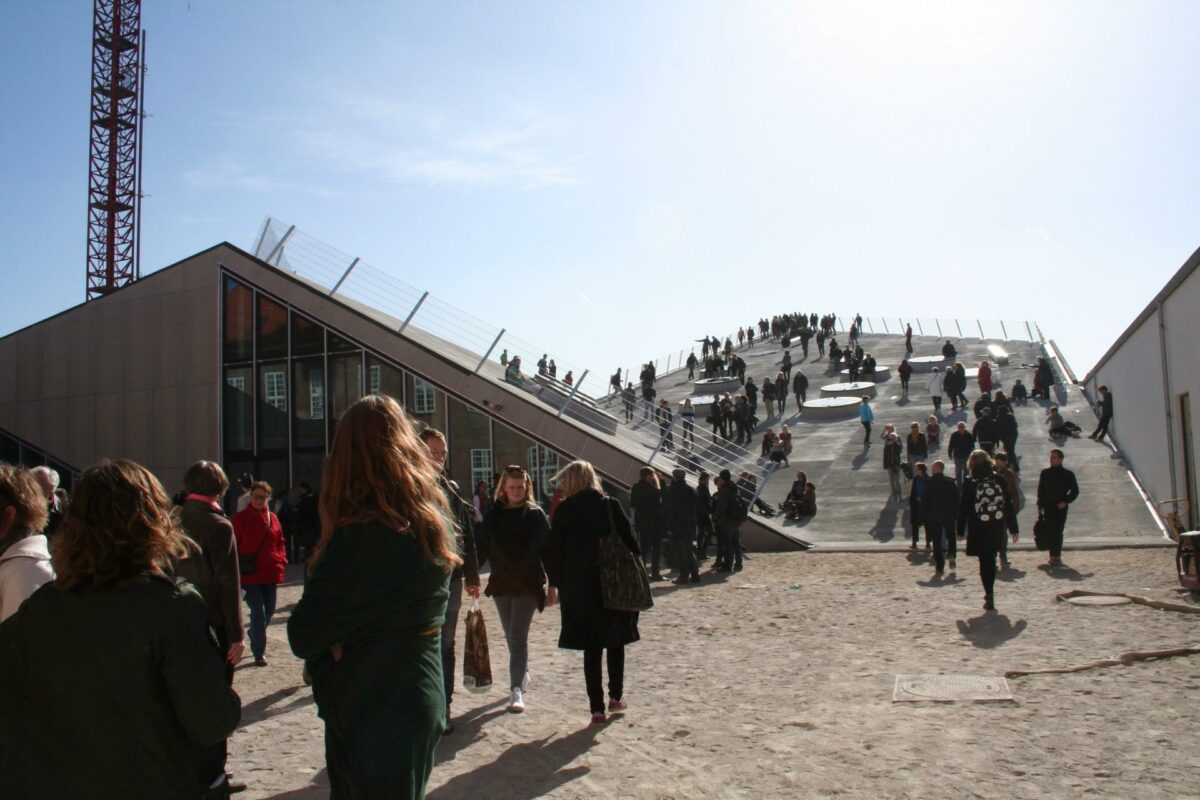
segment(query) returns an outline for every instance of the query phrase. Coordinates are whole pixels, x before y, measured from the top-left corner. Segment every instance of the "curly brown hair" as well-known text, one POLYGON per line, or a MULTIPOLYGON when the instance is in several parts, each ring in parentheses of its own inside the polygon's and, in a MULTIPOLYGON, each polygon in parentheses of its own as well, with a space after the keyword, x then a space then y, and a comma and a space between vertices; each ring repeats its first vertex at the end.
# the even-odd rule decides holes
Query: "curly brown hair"
POLYGON ((173 560, 185 556, 185 551, 177 523, 171 512, 170 501, 158 480, 145 468, 133 461, 121 459, 102 463, 86 470, 73 488, 71 505, 56 539, 52 560, 58 586, 67 590, 83 584, 98 586, 123 586, 139 576, 149 573, 170 574, 173 560))
POLYGON ((462 561, 456 550, 447 500, 439 485, 439 475, 404 411, 394 399, 384 395, 369 395, 352 404, 340 418, 323 472, 319 505, 321 537, 309 562, 310 572, 321 559, 332 537, 344 526, 358 522, 377 521, 402 534, 414 535, 420 543, 425 558, 449 572, 462 561))
POLYGON ((29 470, 21 467, 0 463, 0 515, 4 514, 9 506, 15 509, 13 526, 7 535, 20 538, 41 533, 45 527, 48 516, 48 501, 40 486, 29 470))

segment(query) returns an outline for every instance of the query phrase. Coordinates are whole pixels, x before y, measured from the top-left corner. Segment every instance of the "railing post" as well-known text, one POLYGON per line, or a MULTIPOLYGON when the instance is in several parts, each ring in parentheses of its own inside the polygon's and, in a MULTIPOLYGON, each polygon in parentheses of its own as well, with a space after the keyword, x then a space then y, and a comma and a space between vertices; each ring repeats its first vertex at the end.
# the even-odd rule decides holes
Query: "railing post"
POLYGON ((761 477, 761 479, 756 485, 754 494, 748 505, 748 510, 753 511, 755 503, 757 502, 766 484, 781 465, 773 461, 766 469, 761 477))
POLYGON ((1027 334, 1030 342, 1035 341, 1029 322, 1030 321, 1025 321, 1025 326, 1027 330, 1027 334))
POLYGON ((480 360, 473 372, 477 374, 480 370, 506 331, 502 328, 480 360))
POLYGON ((264 260, 264 261, 270 265, 277 254, 281 255, 283 247, 294 231, 296 226, 292 224, 284 235, 264 260))
POLYGON ((360 260, 358 257, 355 257, 345 272, 330 291, 329 296, 336 294, 338 290, 349 276, 360 260))
POLYGON ((985 338, 981 323, 981 322, 977 317, 977 324, 979 331, 981 340, 985 338))
POLYGON ((919 318, 917 318, 919 333, 919 335, 924 336, 923 327, 919 318))
POLYGON ((1000 322, 1005 341, 1008 341, 1008 338, 1006 328, 1002 319, 1001 318, 1000 322))
POLYGON ((575 382, 571 391, 558 410, 557 416, 561 416, 579 391, 582 384, 588 373, 586 368, 583 373, 575 382))
POLYGON ((870 318, 866 318, 866 325, 867 323, 869 330, 870 328, 870 333, 874 333, 873 329, 873 325, 871 323, 870 318))
POLYGON ((665 372, 668 373, 670 372, 670 367, 672 354, 668 354, 668 358, 665 372))
POLYGON ((960 339, 964 338, 959 320, 955 317, 955 323, 958 330, 959 337, 960 339))
POLYGON ((403 333, 406 328, 429 295, 429 291, 425 291, 408 315, 396 333, 403 333))
POLYGON ((904 323, 902 319, 898 318, 898 331, 901 333, 905 332, 904 331, 905 327, 904 323))
POLYGON ((887 325, 886 318, 880 318, 883 323, 885 329, 885 333, 889 335, 890 335, 890 330, 887 325))
POLYGON ((935 319, 935 325, 937 326, 938 334, 939 338, 942 338, 943 334, 940 326, 940 322, 941 321, 936 318, 935 319))
POLYGON ((647 465, 652 465, 654 458, 658 455, 666 440, 673 430, 675 424, 680 415, 674 414, 666 429, 660 435, 660 440, 647 461, 647 465))

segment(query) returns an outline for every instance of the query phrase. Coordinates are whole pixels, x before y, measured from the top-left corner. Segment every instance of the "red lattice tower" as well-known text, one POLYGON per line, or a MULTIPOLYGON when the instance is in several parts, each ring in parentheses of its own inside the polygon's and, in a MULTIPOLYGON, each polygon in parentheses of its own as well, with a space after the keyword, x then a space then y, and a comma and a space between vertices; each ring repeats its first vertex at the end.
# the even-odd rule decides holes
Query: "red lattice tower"
POLYGON ((140 18, 141 0, 95 0, 92 57, 87 267, 87 300, 102 296, 139 278, 140 168, 143 60, 145 41, 140 18))

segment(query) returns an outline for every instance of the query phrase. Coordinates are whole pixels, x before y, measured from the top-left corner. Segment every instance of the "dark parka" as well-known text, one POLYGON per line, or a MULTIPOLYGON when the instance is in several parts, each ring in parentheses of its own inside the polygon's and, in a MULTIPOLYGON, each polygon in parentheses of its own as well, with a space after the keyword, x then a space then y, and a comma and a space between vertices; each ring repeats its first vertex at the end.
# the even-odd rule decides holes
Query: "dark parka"
POLYGON ((546 564, 551 583, 558 589, 561 614, 559 648, 582 650, 622 646, 639 640, 637 612, 615 611, 603 607, 598 559, 599 542, 614 530, 627 548, 640 557, 640 550, 631 532, 629 521, 617 501, 589 488, 568 497, 557 507, 552 527, 550 554, 546 564))
POLYGON ((643 479, 641 479, 631 488, 630 499, 634 514, 634 523, 638 532, 641 537, 661 537, 666 530, 662 501, 662 490, 643 479))
POLYGON ((664 491, 663 503, 666 528, 670 533, 673 541, 689 543, 695 541, 697 528, 697 492, 684 481, 673 481, 664 491))
POLYGON ((462 498, 457 484, 440 474, 439 482, 454 519, 458 554, 462 559, 462 565, 456 566, 451 579, 464 579, 467 585, 480 585, 475 529, 476 525, 473 506, 462 498))
POLYGON ((185 532, 201 549, 200 557, 188 560, 199 562, 183 566, 178 574, 196 584, 209 607, 211 624, 229 644, 243 641, 244 633, 241 615, 241 585, 233 526, 224 513, 208 503, 197 500, 186 500, 181 509, 181 523, 185 532))
POLYGON ((33 594, 14 615, 0 625, 0 796, 6 800, 39 800, 43 798, 119 798, 123 800, 194 800, 202 795, 192 747, 218 744, 232 733, 240 719, 241 703, 225 680, 225 662, 209 632, 209 610, 201 596, 186 583, 158 576, 141 576, 123 588, 83 585, 67 591, 50 582, 33 594))
POLYGON ((927 521, 953 525, 959 512, 960 497, 957 483, 942 472, 930 476, 926 486, 924 498, 925 516, 927 521))

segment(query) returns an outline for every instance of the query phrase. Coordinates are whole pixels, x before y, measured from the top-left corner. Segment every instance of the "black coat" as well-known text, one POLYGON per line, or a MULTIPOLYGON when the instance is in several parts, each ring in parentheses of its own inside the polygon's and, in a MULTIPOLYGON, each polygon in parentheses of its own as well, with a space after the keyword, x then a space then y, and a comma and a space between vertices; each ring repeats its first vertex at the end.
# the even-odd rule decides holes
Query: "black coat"
POLYGON ((697 498, 696 491, 685 482, 673 482, 664 492, 663 503, 666 527, 674 540, 693 542, 696 536, 697 523, 696 518, 697 498))
POLYGON ((975 448, 975 436, 969 431, 963 431, 961 432, 956 429, 949 438, 948 449, 948 455, 952 458, 967 458, 975 448))
POLYGON ((460 496, 458 485, 444 476, 439 476, 439 482, 453 516, 457 543, 458 553, 462 559, 462 564, 455 568, 451 578, 465 579, 465 584, 478 586, 480 582, 475 531, 476 525, 474 507, 460 496))
POLYGON ((634 514, 634 521, 640 536, 653 535, 661 536, 665 531, 665 522, 662 501, 662 490, 645 480, 639 480, 632 488, 630 494, 630 501, 634 514))
POLYGON ((519 506, 512 508, 496 504, 488 512, 479 529, 476 545, 479 564, 490 560, 491 572, 485 592, 486 596, 532 596, 537 599, 539 611, 545 607, 545 575, 544 564, 548 556, 550 541, 550 526, 545 513, 538 507, 519 506))
POLYGON ((998 427, 996 422, 991 416, 982 416, 977 420, 973 430, 973 434, 978 442, 982 443, 986 442, 995 444, 998 440, 998 427))
MULTIPOLYGON (((997 484, 1003 497, 1003 519, 980 520, 975 510, 976 491, 982 476, 973 475, 964 480, 957 523, 957 532, 960 537, 966 532, 966 554, 970 556, 979 555, 987 549, 994 550, 1001 549, 1006 532, 1019 533, 1017 520, 1016 505, 1009 493, 1002 476, 997 475, 997 484)), ((988 474, 993 473, 989 466, 988 474)))
POLYGON ((1073 472, 1061 466, 1053 466, 1042 470, 1037 489, 1037 504, 1040 509, 1053 514, 1065 514, 1067 509, 1058 509, 1056 505, 1060 502, 1072 503, 1079 495, 1079 490, 1076 478, 1073 472))
POLYGON ((0 795, 7 800, 46 798, 120 798, 124 800, 194 800, 202 795, 193 747, 217 745, 232 733, 240 718, 241 702, 226 681, 224 654, 218 651, 209 631, 209 610, 200 595, 184 582, 145 575, 123 588, 83 586, 64 591, 52 582, 41 587, 0 628, 0 795))
POLYGON ((955 481, 943 473, 930 475, 926 488, 924 497, 925 517, 928 521, 952 524, 955 520, 959 511, 959 503, 960 499, 958 487, 955 481))
POLYGON ((558 590, 561 615, 559 648, 579 650, 622 646, 639 640, 638 612, 616 611, 603 608, 598 557, 599 541, 614 530, 633 553, 640 556, 640 550, 632 535, 629 522, 618 502, 593 490, 584 490, 566 498, 557 508, 552 528, 550 555, 546 563, 551 582, 558 590))

